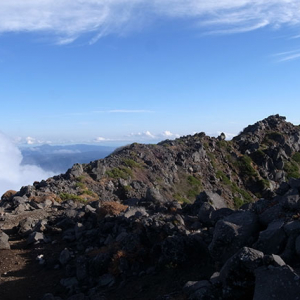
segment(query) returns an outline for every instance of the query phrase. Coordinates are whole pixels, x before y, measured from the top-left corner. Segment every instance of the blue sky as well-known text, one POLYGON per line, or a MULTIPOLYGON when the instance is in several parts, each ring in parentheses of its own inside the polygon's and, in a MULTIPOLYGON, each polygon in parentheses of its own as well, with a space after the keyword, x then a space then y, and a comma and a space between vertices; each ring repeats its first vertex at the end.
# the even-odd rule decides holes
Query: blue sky
POLYGON ((1 107, 0 130, 20 144, 97 142, 101 144, 122 144, 135 141, 152 143, 160 140, 203 131, 212 136, 224 131, 229 136, 237 134, 246 126, 270 115, 279 113, 295 124, 300 124, 300 2, 293 0, 219 1, 169 0, 152 1, 140 0, 67 0, 63 1, 43 0, 0 0, 0 91, 1 107))

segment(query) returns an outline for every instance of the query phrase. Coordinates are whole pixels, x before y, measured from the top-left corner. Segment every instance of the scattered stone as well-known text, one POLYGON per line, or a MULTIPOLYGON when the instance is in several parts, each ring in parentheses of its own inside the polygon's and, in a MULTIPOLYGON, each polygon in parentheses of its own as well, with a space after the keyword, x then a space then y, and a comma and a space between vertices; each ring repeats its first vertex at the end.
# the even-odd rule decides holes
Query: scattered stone
POLYGON ((113 275, 109 274, 106 274, 102 275, 99 279, 99 283, 98 285, 102 287, 105 286, 111 286, 115 283, 115 279, 113 275))
POLYGON ((44 234, 40 232, 33 232, 28 236, 27 241, 27 243, 28 245, 33 244, 35 243, 44 241, 44 234))
POLYGON ((59 258, 59 262, 63 265, 67 264, 71 257, 71 255, 68 249, 66 247, 60 254, 59 258))
POLYGON ((6 250, 10 249, 10 245, 8 241, 9 240, 9 236, 7 234, 0 230, 0 250, 6 250))

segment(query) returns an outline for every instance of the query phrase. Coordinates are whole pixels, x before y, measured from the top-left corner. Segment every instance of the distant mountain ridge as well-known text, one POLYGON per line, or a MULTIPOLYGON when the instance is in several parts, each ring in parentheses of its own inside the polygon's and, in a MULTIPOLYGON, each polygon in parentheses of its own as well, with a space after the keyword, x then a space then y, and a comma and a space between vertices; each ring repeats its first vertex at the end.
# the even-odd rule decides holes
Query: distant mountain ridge
POLYGON ((24 147, 20 149, 23 156, 22 165, 36 165, 40 167, 44 170, 53 172, 58 174, 66 172, 73 164, 78 163, 87 163, 91 161, 105 157, 114 151, 114 147, 94 145, 79 144, 71 145, 51 145, 45 144, 45 145, 30 147, 24 147))

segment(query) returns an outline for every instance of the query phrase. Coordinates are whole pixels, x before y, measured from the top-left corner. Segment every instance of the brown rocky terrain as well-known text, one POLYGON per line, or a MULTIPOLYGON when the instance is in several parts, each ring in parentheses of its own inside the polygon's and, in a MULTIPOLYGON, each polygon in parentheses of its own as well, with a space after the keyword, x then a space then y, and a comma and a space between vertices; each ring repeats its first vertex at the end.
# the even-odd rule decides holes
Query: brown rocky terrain
POLYGON ((247 127, 231 141, 226 141, 223 133, 216 139, 201 133, 153 145, 133 144, 119 149, 106 158, 82 165, 76 164, 64 174, 21 188, 19 192, 9 191, 3 195, 0 204, 2 219, 0 238, 0 299, 66 299, 70 300, 125 299, 285 299, 300 299, 300 278, 298 274, 300 254, 300 173, 300 127, 287 122, 284 117, 274 115, 247 127))

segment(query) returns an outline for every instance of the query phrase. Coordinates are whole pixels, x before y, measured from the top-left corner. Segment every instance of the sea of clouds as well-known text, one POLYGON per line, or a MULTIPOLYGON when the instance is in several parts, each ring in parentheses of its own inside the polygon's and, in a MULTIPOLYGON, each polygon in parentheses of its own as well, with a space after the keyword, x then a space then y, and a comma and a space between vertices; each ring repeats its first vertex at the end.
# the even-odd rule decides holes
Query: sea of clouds
POLYGON ((54 175, 54 174, 50 172, 46 172, 42 169, 37 166, 31 165, 21 165, 22 160, 22 156, 21 152, 18 148, 7 136, 0 132, 0 196, 8 190, 19 190, 23 186, 31 184, 35 181, 39 181, 43 179, 46 179, 54 175))

